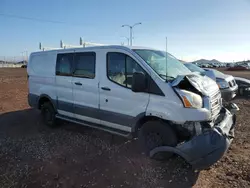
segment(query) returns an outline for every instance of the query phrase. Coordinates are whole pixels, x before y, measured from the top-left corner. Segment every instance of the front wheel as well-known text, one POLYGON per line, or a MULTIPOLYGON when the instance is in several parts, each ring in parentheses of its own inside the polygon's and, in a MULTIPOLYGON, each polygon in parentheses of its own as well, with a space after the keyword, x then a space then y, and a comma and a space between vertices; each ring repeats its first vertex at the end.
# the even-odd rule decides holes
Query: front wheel
POLYGON ((53 106, 50 102, 46 102, 42 105, 41 109, 41 113, 43 118, 44 123, 48 126, 51 127, 55 127, 57 126, 56 121, 56 113, 53 106))
MULTIPOLYGON (((150 121, 145 123, 142 127, 139 132, 139 139, 140 145, 143 150, 145 154, 149 156, 150 151, 157 147, 162 146, 171 146, 173 147, 177 145, 177 137, 175 133, 171 127, 167 124, 163 122, 157 121, 150 121)), ((157 159, 163 159, 170 158, 173 154, 168 152, 164 152, 166 153, 160 155, 157 159)))

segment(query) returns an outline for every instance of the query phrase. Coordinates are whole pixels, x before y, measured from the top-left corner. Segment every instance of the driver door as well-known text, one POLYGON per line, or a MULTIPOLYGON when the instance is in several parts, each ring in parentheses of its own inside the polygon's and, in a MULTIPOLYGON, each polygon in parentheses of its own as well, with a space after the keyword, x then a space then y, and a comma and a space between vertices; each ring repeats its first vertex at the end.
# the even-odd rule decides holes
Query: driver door
POLYGON ((130 56, 124 53, 118 52, 109 52, 104 56, 107 56, 106 63, 102 63, 102 70, 105 70, 105 72, 100 80, 100 85, 99 89, 100 95, 100 115, 101 123, 111 128, 117 129, 128 132, 131 132, 131 128, 135 121, 137 116, 145 112, 149 101, 149 93, 144 92, 136 93, 131 90, 133 74, 134 71, 141 72, 145 72, 141 66, 130 56))

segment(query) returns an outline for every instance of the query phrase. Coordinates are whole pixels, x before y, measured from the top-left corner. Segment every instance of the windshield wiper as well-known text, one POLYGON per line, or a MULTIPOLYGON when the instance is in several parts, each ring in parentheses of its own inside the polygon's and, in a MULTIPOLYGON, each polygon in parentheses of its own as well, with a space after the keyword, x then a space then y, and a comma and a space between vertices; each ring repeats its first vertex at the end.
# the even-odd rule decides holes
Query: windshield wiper
POLYGON ((163 74, 159 74, 160 76, 165 78, 165 79, 169 81, 169 80, 173 81, 175 78, 176 77, 168 76, 163 74))

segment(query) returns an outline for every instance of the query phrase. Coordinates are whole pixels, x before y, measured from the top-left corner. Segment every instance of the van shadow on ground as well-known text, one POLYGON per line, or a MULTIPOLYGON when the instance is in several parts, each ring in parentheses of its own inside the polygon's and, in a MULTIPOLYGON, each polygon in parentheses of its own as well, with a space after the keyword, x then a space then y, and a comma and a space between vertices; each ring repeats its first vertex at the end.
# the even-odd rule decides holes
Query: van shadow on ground
POLYGON ((140 153, 135 140, 130 140, 101 131, 70 123, 62 122, 62 126, 52 129, 47 127, 42 123, 39 111, 32 109, 31 109, 0 114, 0 187, 6 187, 10 186, 17 187, 40 187, 44 186, 49 187, 85 187, 148 187, 191 187, 196 183, 199 173, 196 173, 179 158, 174 158, 166 162, 157 162, 149 159, 140 153))

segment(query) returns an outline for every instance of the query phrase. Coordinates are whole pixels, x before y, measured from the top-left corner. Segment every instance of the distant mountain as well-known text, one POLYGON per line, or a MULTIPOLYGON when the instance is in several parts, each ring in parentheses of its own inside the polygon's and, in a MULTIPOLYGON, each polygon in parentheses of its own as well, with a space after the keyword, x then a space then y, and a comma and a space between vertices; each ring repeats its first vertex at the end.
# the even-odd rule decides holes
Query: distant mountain
POLYGON ((215 59, 209 60, 203 59, 199 59, 201 60, 197 60, 190 63, 200 64, 198 65, 203 64, 221 64, 224 62, 221 62, 215 59))
POLYGON ((191 62, 189 62, 197 65, 201 67, 225 67, 226 65, 226 63, 225 62, 221 62, 215 59, 209 60, 203 59, 202 59, 195 61, 191 62))

